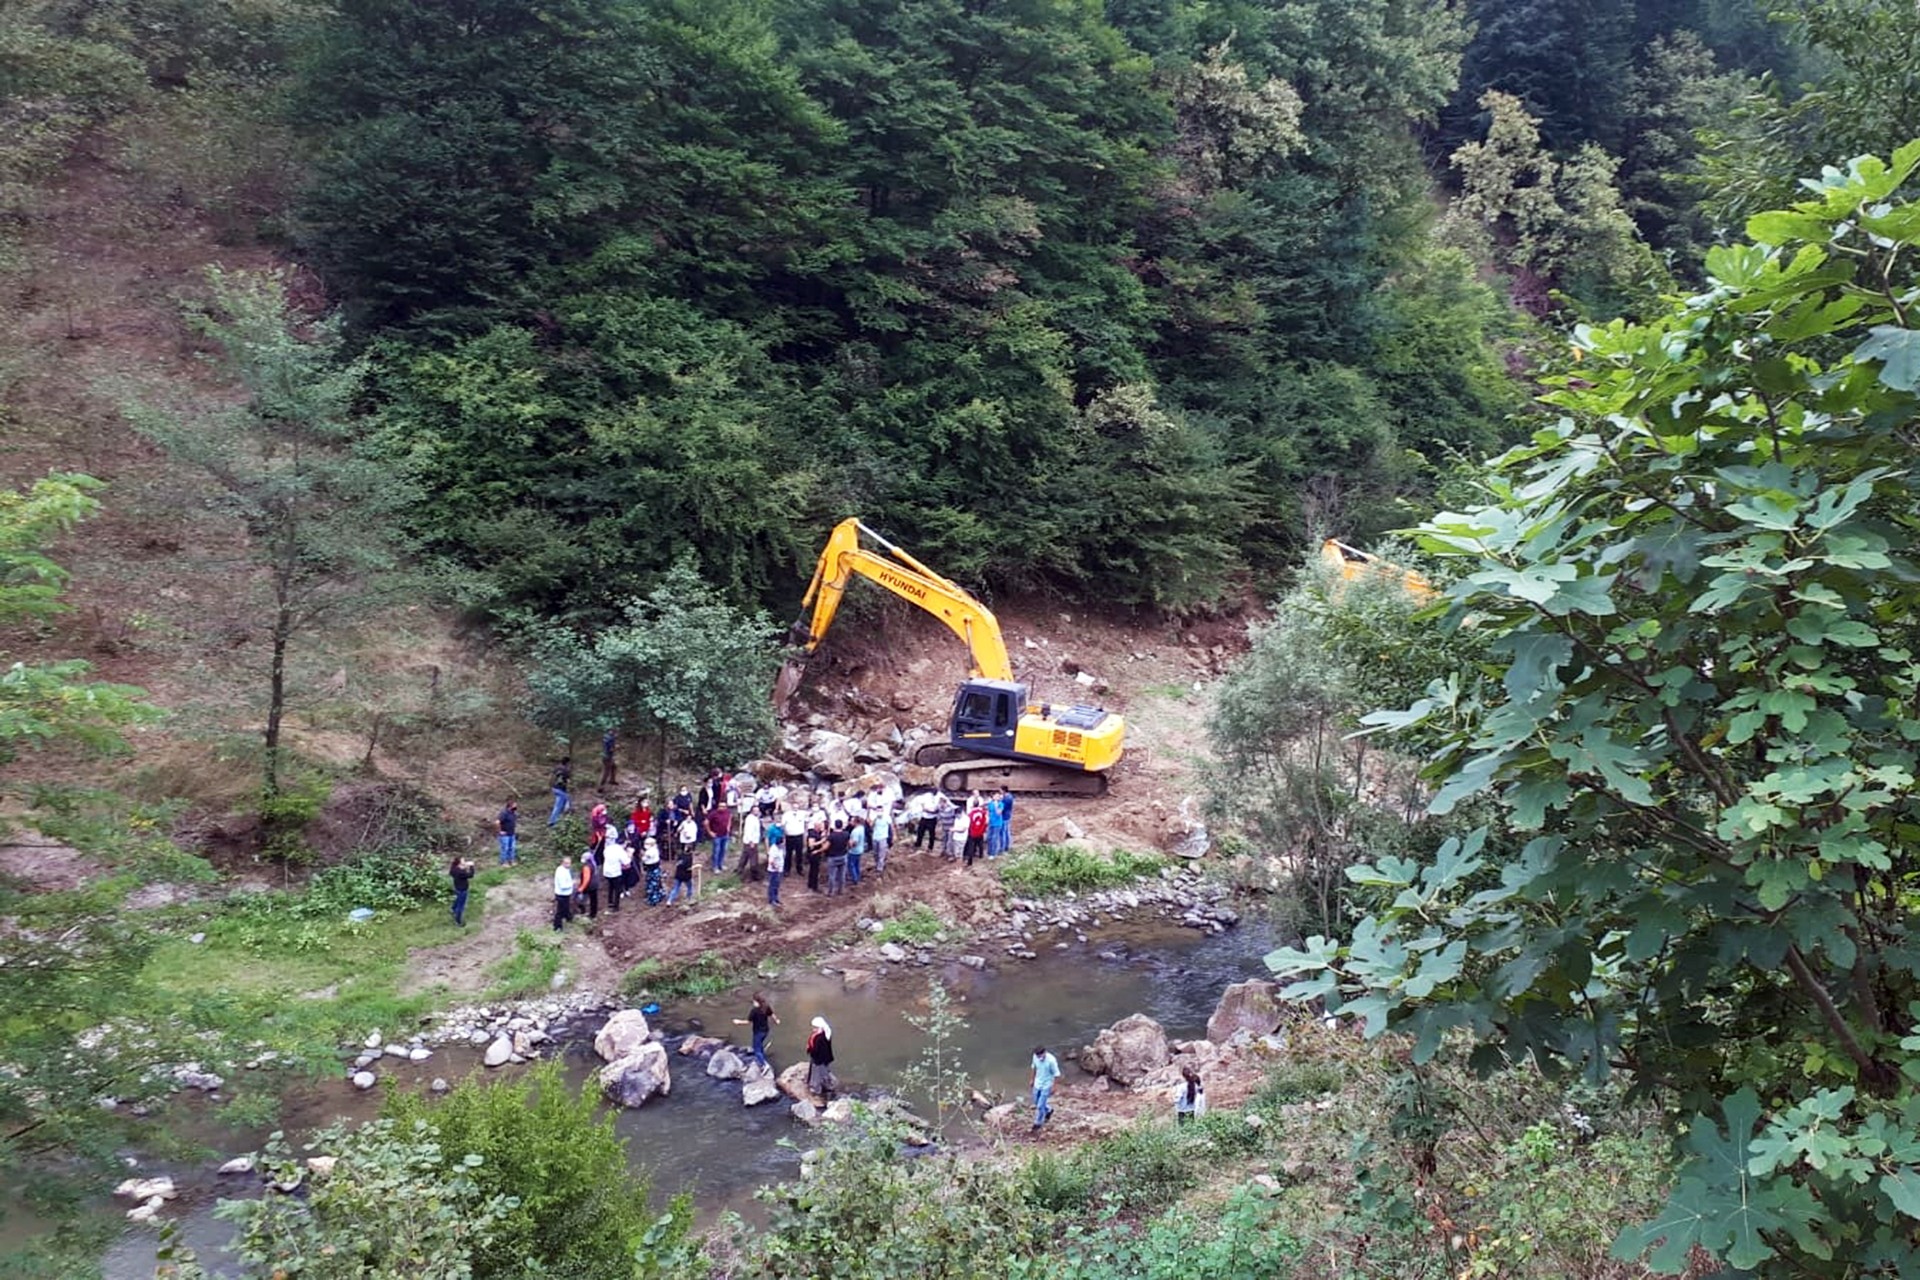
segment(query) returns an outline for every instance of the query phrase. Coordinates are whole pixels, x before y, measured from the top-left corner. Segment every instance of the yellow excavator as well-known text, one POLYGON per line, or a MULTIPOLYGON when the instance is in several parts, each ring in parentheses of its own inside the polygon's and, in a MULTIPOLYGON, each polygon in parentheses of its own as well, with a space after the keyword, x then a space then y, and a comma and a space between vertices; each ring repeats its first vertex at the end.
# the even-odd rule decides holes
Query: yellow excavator
POLYGON ((1106 792, 1109 772, 1123 754, 1124 720, 1100 707, 1031 703, 1027 685, 1016 681, 998 622, 984 603, 851 517, 833 528, 801 606, 812 612, 794 625, 789 637, 802 656, 784 667, 775 688, 775 707, 782 710, 799 684, 802 663, 824 639, 853 576, 864 577, 938 618, 967 645, 971 660, 970 678, 956 691, 947 742, 922 745, 913 763, 938 769, 937 784, 949 793, 1002 787, 1021 793, 1088 796, 1106 792), (878 550, 862 546, 863 534, 878 550))
POLYGON ((1422 574, 1329 537, 1322 543, 1321 562, 1344 582, 1358 582, 1371 575, 1384 575, 1390 579, 1397 577, 1404 590, 1417 602, 1424 603, 1436 595, 1433 587, 1422 574))

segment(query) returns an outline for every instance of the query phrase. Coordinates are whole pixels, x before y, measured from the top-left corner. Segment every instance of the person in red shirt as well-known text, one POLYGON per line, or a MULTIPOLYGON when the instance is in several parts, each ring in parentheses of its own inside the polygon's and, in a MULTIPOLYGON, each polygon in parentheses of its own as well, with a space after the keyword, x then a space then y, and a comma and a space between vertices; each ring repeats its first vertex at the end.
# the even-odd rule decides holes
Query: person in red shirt
POLYGON ((647 802, 647 795, 643 794, 636 799, 630 815, 631 828, 629 843, 636 847, 652 830, 653 814, 647 802))
POLYGON ((976 859, 982 855, 989 824, 989 816, 985 805, 976 794, 971 798, 967 815, 966 838, 963 850, 964 864, 970 868, 976 859))

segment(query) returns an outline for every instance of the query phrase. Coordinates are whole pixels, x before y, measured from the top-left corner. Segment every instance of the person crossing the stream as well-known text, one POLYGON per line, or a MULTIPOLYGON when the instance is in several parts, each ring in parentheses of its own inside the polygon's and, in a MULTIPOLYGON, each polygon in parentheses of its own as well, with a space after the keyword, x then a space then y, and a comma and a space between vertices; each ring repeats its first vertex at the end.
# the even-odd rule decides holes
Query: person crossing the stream
POLYGON ((778 1025, 780 1021, 764 993, 756 993, 747 1019, 733 1019, 733 1024, 751 1026, 752 1038, 751 1054, 761 1067, 771 1069, 765 1051, 771 1025, 778 1025))
POLYGON ((831 1027, 824 1018, 816 1016, 811 1023, 812 1030, 805 1047, 809 1060, 807 1083, 808 1091, 824 1103, 832 1101, 838 1082, 832 1070, 834 1059, 831 1027))

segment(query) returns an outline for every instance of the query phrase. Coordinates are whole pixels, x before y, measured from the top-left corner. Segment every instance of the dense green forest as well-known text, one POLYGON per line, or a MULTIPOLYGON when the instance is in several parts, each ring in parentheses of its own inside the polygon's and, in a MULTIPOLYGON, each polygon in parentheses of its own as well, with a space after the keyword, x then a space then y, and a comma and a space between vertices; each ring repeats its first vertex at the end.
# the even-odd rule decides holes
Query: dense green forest
MULTIPOLYGON (((542 1091, 557 1151, 530 1134, 526 1092, 464 1090, 443 1110, 397 1101, 384 1123, 329 1135, 345 1161, 323 1194, 235 1210, 262 1275, 297 1248, 352 1274, 1009 1276, 1904 1276, 1920 1273, 1920 981, 1914 446, 1920 391, 1920 10, 1907 0, 21 0, 0 13, 0 274, 9 315, 39 202, 71 176, 116 167, 277 269, 211 273, 181 328, 193 357, 241 392, 209 412, 204 387, 99 386, 146 446, 210 484, 273 594, 265 788, 245 784, 285 886, 332 777, 278 737, 289 649, 423 600, 508 636, 518 716, 564 736, 608 709, 719 756, 768 739, 758 668, 828 525, 858 513, 969 586, 1166 616, 1271 601, 1244 657, 1205 697, 1220 846, 1260 870, 1298 936, 1267 959, 1303 1011, 1299 1047, 1239 1114, 1008 1163, 901 1163, 888 1128, 826 1146, 823 1177, 771 1194, 768 1221, 701 1242, 681 1206, 652 1216, 594 1107, 542 1091), (1323 581, 1302 567, 1322 536, 1369 542, 1394 533, 1436 596, 1323 581), (612 1199, 591 1241, 553 1230, 510 1180, 543 1176, 612 1199), (1337 1182, 1286 1164, 1319 1109, 1337 1182), (1295 1199, 1196 1186, 1255 1167, 1295 1199), (428 1122, 493 1155, 458 1165, 428 1122), (710 702, 738 733, 673 718, 710 702)), ((164 807, 56 793, 39 778, 16 793, 68 840, 118 849, 117 876, 63 898, 0 880, 10 958, 63 929, 61 947, 1 994, 0 1164, 40 1170, 55 1152, 112 1162, 124 1132, 98 1099, 154 1100, 166 1082, 72 1070, 79 1033, 132 1010, 177 1058, 267 1021, 271 996, 166 985, 208 957, 302 949, 364 970, 273 1031, 328 1067, 348 1027, 420 1012, 387 988, 419 939, 377 931, 343 960, 333 917, 370 898, 399 915, 440 892, 437 817, 293 890, 210 907, 212 943, 114 927, 113 910, 139 877, 220 878, 163 834, 164 807)), ((102 747, 162 713, 75 660, 0 669, 0 762, 102 747)), ((46 467, 0 494, 0 628, 44 640, 70 577, 53 547, 115 494, 46 467)), ((0 343, 0 408, 26 358, 0 343)))
POLYGON ((1771 15, 1747 0, 1134 2, 647 3, 640 0, 309 5, 297 0, 99 5, 40 0, 10 17, 7 73, 27 142, 67 118, 110 113, 155 84, 183 127, 215 127, 231 170, 281 165, 286 201, 266 216, 373 361, 368 394, 388 457, 415 465, 426 491, 411 532, 453 566, 466 601, 491 616, 608 616, 690 545, 710 585, 732 603, 783 605, 826 524, 857 511, 976 587, 1049 587, 1124 605, 1191 608, 1283 574, 1315 536, 1363 538, 1418 515, 1449 472, 1513 437, 1551 322, 1621 313, 1698 274, 1700 248, 1824 159, 1901 135, 1912 94, 1871 82, 1881 40, 1840 0, 1771 15), (1793 90, 1810 67, 1847 73, 1831 104, 1793 90))

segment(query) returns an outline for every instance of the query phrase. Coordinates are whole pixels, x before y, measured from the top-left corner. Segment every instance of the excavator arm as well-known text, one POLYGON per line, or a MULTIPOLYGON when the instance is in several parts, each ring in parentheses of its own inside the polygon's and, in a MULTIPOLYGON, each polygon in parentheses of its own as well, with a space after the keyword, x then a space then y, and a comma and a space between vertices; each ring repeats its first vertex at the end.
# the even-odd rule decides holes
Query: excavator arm
POLYGON ((812 611, 793 627, 792 640, 806 653, 811 654, 826 636, 853 576, 862 576, 938 618, 968 646, 972 677, 1010 681, 1014 674, 998 622, 990 610, 969 593, 863 525, 857 518, 848 518, 834 528, 821 555, 802 605, 812 611), (880 548, 877 553, 861 545, 862 535, 880 548))

